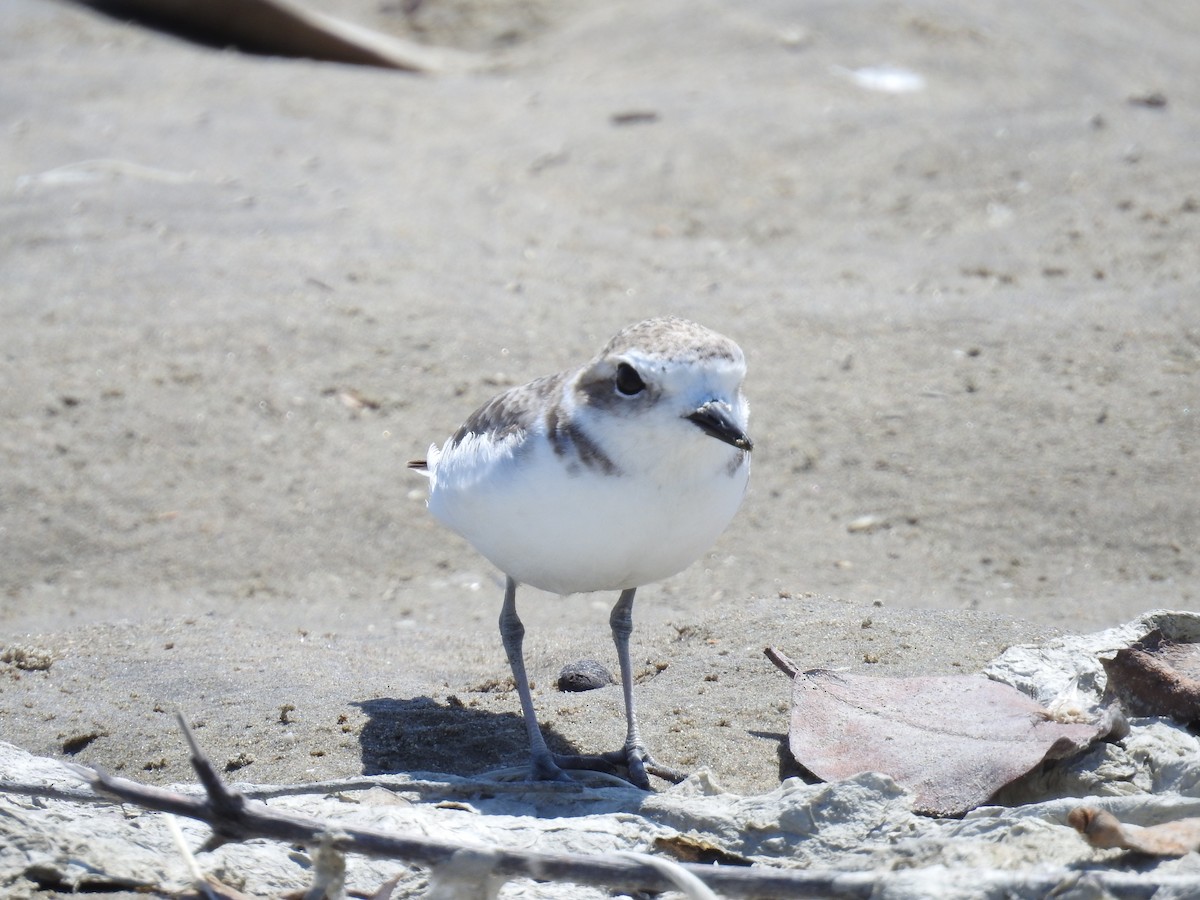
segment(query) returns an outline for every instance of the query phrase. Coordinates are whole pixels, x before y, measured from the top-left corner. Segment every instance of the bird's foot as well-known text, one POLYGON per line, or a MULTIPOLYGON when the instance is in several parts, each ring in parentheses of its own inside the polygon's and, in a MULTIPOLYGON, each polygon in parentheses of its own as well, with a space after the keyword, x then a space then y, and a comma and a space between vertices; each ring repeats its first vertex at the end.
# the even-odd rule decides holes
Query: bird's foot
POLYGON ((534 754, 531 758, 529 776, 529 781, 570 781, 569 777, 563 770, 570 767, 561 765, 563 759, 547 752, 543 754, 534 754))
POLYGON ((619 750, 597 755, 536 755, 532 757, 528 776, 530 781, 570 781, 567 771, 592 771, 614 776, 644 790, 650 790, 649 775, 674 783, 679 783, 687 777, 686 773, 658 763, 641 744, 633 744, 619 750))
POLYGON ((649 775, 677 784, 687 778, 687 773, 660 763, 653 758, 643 744, 639 743, 627 744, 624 749, 613 754, 618 760, 623 756, 630 780, 639 787, 649 791, 649 775))
POLYGON ((580 768, 606 772, 624 778, 634 785, 644 790, 650 790, 649 776, 652 775, 672 783, 679 783, 687 777, 686 773, 658 763, 649 753, 642 743, 630 743, 620 750, 593 756, 565 757, 556 757, 556 761, 564 768, 580 768))
POLYGON ((572 781, 567 772, 594 772, 610 776, 616 781, 627 782, 645 790, 650 790, 648 775, 654 775, 676 783, 686 778, 686 774, 657 764, 642 747, 594 755, 575 754, 567 755, 548 754, 531 758, 527 777, 529 781, 572 781))

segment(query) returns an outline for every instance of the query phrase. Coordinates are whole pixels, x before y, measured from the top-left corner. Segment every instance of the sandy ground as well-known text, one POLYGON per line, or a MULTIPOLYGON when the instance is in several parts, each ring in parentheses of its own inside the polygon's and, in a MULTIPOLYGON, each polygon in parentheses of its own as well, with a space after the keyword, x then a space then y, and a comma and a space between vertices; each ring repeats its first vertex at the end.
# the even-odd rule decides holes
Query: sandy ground
MULTIPOLYGON (((788 685, 760 653, 771 642, 802 664, 882 673, 972 671, 1012 642, 1117 624, 1153 607, 1197 608, 1200 411, 1200 56, 1194 52, 1200 9, 1166 2, 1026 5, 929 2, 490 4, 338 7, 347 18, 473 53, 477 69, 424 77, 209 49, 49 0, 9 0, 0 34, 0 655, 0 739, 161 783, 191 779, 170 711, 181 706, 231 778, 267 783, 413 768, 472 773, 524 759, 524 738, 496 629, 500 576, 423 511, 424 482, 403 469, 499 388, 576 364, 626 323, 672 311, 733 336, 748 354, 755 473, 742 513, 702 563, 639 594, 634 643, 647 740, 665 762, 710 768, 734 790, 764 791, 779 779, 788 685), (904 94, 873 90, 869 72, 882 66, 919 74, 924 87, 904 94)), ((605 595, 559 599, 525 590, 521 596, 537 702, 553 741, 587 750, 615 747, 621 733, 619 690, 561 696, 552 685, 562 664, 589 655, 613 664, 605 595)))

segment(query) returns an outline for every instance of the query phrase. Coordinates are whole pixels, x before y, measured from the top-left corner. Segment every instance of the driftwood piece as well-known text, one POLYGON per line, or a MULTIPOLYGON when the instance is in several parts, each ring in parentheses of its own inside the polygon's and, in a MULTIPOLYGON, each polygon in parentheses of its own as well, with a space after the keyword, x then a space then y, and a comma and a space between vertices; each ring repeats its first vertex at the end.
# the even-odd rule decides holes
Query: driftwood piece
POLYGON ((306 7, 292 0, 79 0, 84 3, 114 16, 134 18, 148 25, 221 46, 232 45, 253 53, 308 58, 331 62, 379 67, 419 73, 432 73, 473 68, 476 64, 466 53, 414 43, 306 7))

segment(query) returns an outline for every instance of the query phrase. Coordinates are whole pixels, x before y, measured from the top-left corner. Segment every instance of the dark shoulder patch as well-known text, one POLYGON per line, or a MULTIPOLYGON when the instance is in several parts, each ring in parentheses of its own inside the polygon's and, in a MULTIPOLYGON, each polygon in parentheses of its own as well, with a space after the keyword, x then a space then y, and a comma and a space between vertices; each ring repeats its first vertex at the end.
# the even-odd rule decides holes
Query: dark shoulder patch
POLYGON ((547 411, 545 417, 546 434, 556 455, 564 459, 569 468, 576 466, 595 469, 605 474, 614 475, 620 474, 620 469, 595 441, 576 423, 564 416, 558 404, 554 404, 547 411))
POLYGON ((539 411, 549 397, 559 389, 564 375, 560 373, 538 379, 525 385, 509 389, 493 398, 475 411, 451 437, 449 444, 459 444, 468 434, 489 435, 498 442, 514 434, 527 432, 536 423, 539 411))

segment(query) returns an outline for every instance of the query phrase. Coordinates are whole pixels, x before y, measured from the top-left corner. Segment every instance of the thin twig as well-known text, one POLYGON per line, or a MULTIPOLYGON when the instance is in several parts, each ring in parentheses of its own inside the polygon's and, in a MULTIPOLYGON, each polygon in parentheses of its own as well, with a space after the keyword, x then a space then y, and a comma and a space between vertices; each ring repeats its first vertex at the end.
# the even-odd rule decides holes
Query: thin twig
POLYGON ((790 677, 794 679, 800 673, 800 669, 781 651, 774 647, 769 646, 764 649, 764 654, 782 671, 790 677))

